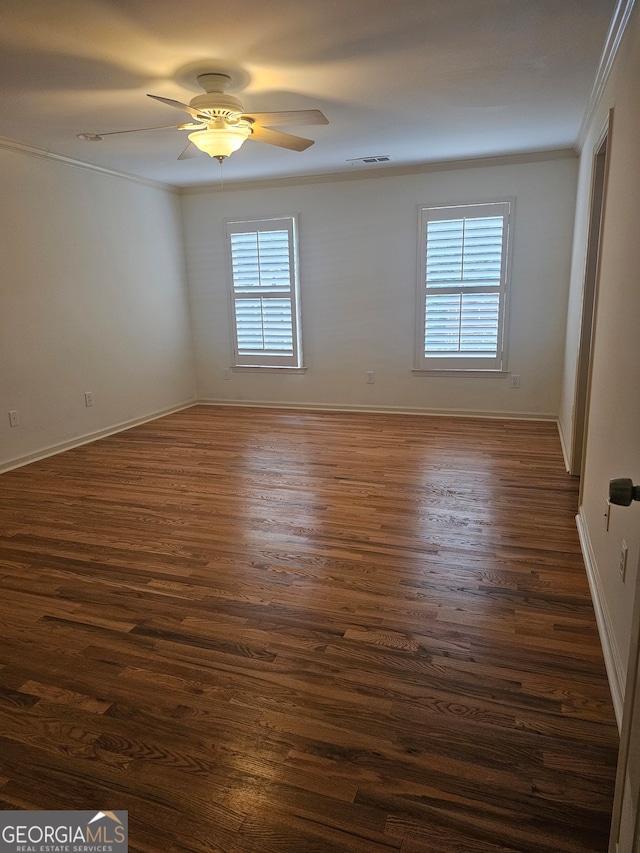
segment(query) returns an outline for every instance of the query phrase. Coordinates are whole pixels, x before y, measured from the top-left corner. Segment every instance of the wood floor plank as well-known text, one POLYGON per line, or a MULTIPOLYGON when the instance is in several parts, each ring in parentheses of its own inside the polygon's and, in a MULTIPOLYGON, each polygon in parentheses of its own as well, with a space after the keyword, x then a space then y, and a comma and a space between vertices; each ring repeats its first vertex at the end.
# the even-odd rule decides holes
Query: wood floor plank
POLYGON ((0 806, 7 809, 128 809, 131 850, 135 853, 602 853, 607 849, 618 735, 575 524, 578 482, 565 473, 555 424, 544 422, 197 406, 0 476, 0 806))

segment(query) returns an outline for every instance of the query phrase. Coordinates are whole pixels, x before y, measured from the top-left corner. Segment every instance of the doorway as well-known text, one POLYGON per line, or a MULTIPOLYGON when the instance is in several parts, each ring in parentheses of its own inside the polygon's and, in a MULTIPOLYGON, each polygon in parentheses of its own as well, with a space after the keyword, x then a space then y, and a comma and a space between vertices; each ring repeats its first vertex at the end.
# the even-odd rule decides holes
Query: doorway
POLYGON ((583 293, 583 300, 574 399, 574 411, 570 466, 570 473, 578 477, 582 472, 588 425, 588 412, 592 351, 598 288, 600 248, 607 182, 609 141, 612 123, 612 111, 610 111, 606 124, 594 149, 588 234, 583 293))

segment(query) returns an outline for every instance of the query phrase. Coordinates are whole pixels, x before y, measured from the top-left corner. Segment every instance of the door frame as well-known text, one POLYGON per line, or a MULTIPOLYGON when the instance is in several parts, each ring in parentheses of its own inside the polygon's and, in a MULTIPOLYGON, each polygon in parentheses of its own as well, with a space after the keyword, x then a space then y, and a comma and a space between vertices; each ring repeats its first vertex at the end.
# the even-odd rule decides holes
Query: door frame
POLYGON ((593 150, 592 158, 591 187, 589 206, 589 220, 583 284, 581 319, 574 391, 571 448, 568 473, 578 477, 583 471, 587 441, 592 365, 592 354, 595 330, 600 273, 600 249, 605 216, 606 190, 608 181, 612 131, 613 127, 613 109, 611 109, 593 150))

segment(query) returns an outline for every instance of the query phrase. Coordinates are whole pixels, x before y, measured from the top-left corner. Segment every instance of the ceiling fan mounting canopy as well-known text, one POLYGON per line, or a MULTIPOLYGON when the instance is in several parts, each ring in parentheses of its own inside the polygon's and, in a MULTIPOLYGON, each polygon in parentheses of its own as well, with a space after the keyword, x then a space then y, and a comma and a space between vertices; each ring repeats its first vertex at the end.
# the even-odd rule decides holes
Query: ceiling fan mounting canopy
POLYGON ((221 59, 208 57, 194 61, 177 69, 173 76, 174 82, 195 94, 200 94, 201 90, 207 90, 207 86, 197 78, 207 75, 222 75, 228 78, 226 91, 236 94, 247 88, 251 82, 252 76, 244 67, 229 59, 221 59))
POLYGON ((197 80, 199 84, 207 93, 214 92, 225 92, 231 84, 231 75, 220 72, 206 72, 197 75, 197 80))

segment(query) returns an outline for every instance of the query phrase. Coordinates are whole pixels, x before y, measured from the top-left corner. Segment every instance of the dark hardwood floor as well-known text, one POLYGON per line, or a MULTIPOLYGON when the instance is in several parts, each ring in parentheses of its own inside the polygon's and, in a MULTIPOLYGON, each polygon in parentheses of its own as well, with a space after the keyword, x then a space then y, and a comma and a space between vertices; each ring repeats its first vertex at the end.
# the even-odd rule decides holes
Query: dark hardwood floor
POLYGON ((607 844, 618 736, 574 520, 578 483, 564 472, 556 425, 547 423, 368 414, 195 407, 0 476, 0 807, 7 809, 127 809, 131 852, 156 853, 604 853, 607 844))

